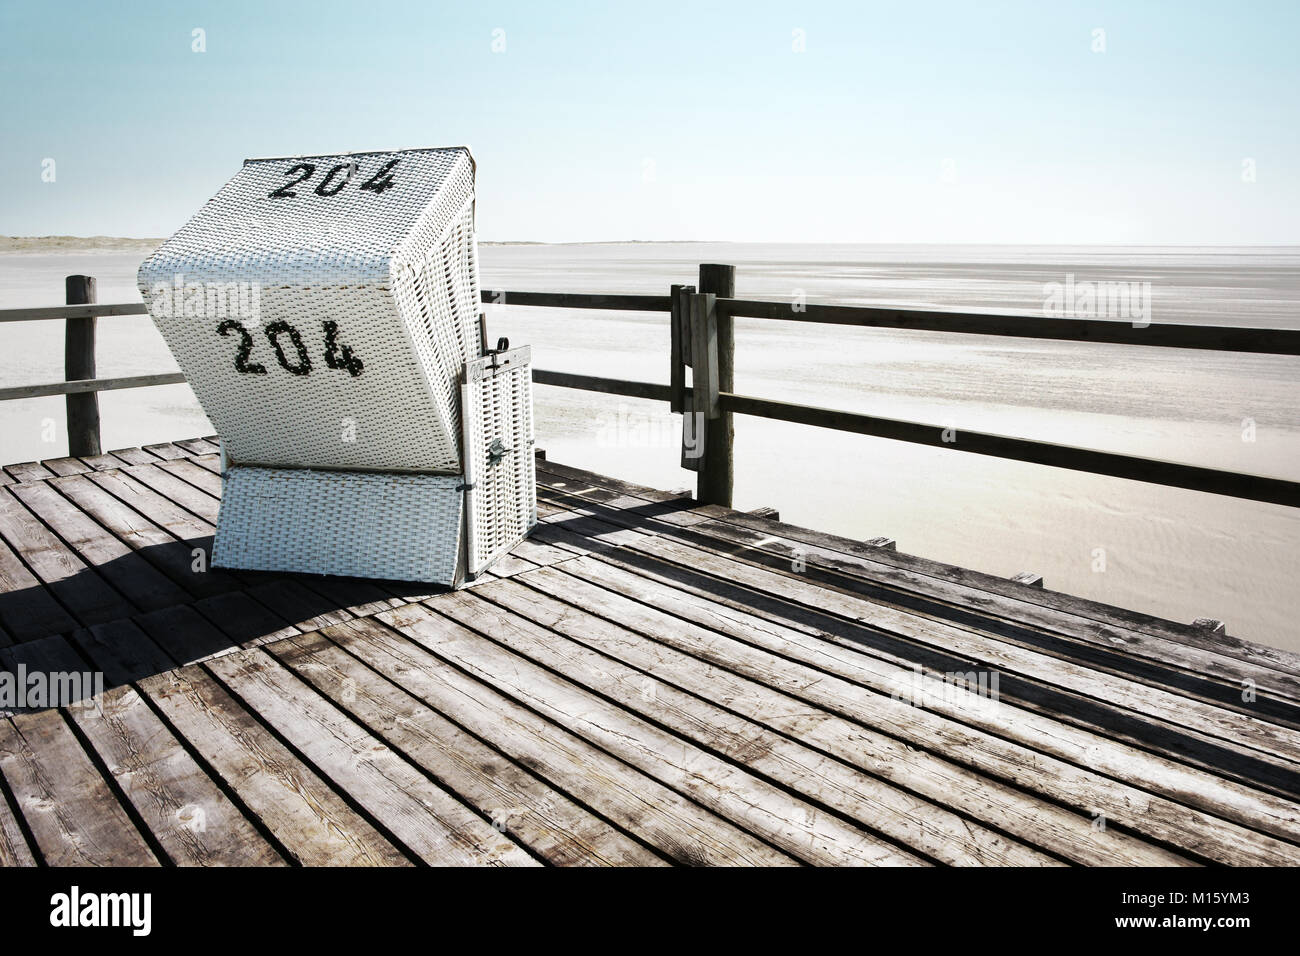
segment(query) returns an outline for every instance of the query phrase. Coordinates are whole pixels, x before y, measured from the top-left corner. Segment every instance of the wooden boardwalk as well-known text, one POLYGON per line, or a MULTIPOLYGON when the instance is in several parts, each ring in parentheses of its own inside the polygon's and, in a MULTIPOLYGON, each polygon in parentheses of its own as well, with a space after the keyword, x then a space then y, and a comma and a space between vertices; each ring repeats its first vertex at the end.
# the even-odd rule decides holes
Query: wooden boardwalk
POLYGON ((415 585, 204 569, 221 491, 214 443, 202 440, 6 467, 0 477, 0 661, 8 673, 102 671, 106 690, 69 707, 8 709, 0 719, 0 864, 471 864, 1296 865, 1300 859, 1300 657, 1181 625, 682 498, 545 461, 538 462, 541 527, 472 589, 431 595, 415 585), (969 694, 943 675, 960 674, 983 691, 969 694))

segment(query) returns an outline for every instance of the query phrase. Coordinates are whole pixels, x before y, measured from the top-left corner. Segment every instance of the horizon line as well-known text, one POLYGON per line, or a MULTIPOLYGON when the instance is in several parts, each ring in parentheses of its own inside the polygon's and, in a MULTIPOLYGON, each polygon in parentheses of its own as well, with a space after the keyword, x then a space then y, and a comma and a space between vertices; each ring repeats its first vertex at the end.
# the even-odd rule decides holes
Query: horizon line
MULTIPOLYGON (((1145 243, 1123 242, 980 242, 958 241, 802 240, 665 239, 606 239, 555 241, 547 240, 497 240, 479 239, 477 244, 493 246, 533 245, 556 246, 653 244, 660 245, 693 245, 716 244, 743 245, 816 246, 834 245, 997 248, 1064 248, 1081 247, 1104 248, 1220 248, 1225 249, 1248 248, 1300 248, 1300 239, 1290 242, 1248 243, 1145 243)), ((43 241, 72 240, 86 242, 101 240, 131 242, 164 242, 168 237, 140 237, 99 234, 83 236, 64 234, 43 235, 0 235, 0 241, 43 241)))

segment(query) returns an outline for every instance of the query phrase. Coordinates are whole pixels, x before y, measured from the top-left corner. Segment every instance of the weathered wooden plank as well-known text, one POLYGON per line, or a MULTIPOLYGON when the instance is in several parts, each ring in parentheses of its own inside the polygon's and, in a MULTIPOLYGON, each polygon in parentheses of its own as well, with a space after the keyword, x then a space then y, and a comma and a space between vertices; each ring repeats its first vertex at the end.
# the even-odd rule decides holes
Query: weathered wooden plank
POLYGON ((444 592, 447 588, 437 585, 419 582, 382 581, 377 583, 390 595, 398 599, 398 606, 422 600, 444 592))
MULTIPOLYGON (((185 501, 175 501, 132 476, 124 470, 107 473, 95 473, 87 477, 179 540, 188 545, 191 552, 202 551, 203 566, 207 569, 204 574, 212 575, 211 557, 214 528, 214 522, 191 511, 185 501)), ((139 470, 143 474, 160 476, 180 486, 206 504, 208 497, 192 487, 151 467, 139 470)), ((222 571, 235 580, 242 580, 239 576, 227 571, 222 571)))
POLYGON ((215 527, 219 508, 218 499, 200 490, 190 483, 163 469, 158 464, 136 465, 125 468, 123 472, 148 487, 173 504, 187 510, 211 527, 215 527))
POLYGON ((341 610, 358 617, 368 616, 409 602, 394 595, 379 583, 363 579, 312 575, 299 575, 296 580, 323 601, 326 608, 341 610))
MULTIPOLYGON (((711 520, 695 512, 692 499, 676 497, 661 501, 646 501, 602 488, 568 488, 543 480, 538 483, 537 491, 539 499, 564 510, 599 518, 622 521, 624 527, 639 527, 644 532, 652 534, 656 526, 650 523, 651 518, 670 525, 684 527, 704 523, 711 520), (635 520, 644 521, 644 525, 628 524, 635 520)), ((569 486, 576 483, 564 482, 569 486)))
POLYGON ((181 865, 283 866, 283 858, 207 775, 132 687, 119 687, 108 690, 94 707, 72 709, 71 715, 173 864, 181 865))
POLYGON ((109 452, 104 454, 93 456, 80 456, 80 460, 92 471, 103 471, 114 470, 123 467, 124 462, 109 452))
MULTIPOLYGON (((200 539, 211 534, 212 523, 188 510, 182 502, 175 501, 165 493, 160 493, 138 477, 143 474, 150 475, 159 471, 152 466, 123 466, 117 469, 93 472, 81 477, 107 491, 138 512, 182 540, 200 539)), ((194 487, 178 483, 195 496, 205 498, 194 487)), ((76 479, 62 479, 70 485, 76 479)))
POLYGON ((38 862, 4 793, 0 790, 0 867, 35 866, 38 862))
POLYGON ((153 464, 160 460, 158 456, 153 455, 139 447, 132 447, 113 450, 107 453, 119 460, 119 465, 142 465, 153 464))
MULTIPOLYGON (((1200 732, 1295 761, 1300 758, 1300 731, 1292 729, 1300 723, 1300 711, 1292 707, 1275 707, 1275 716, 1289 717, 1290 729, 1251 713, 1252 706, 1242 703, 1240 693, 1222 695, 1212 703, 1190 697, 1183 687, 1176 692, 1132 679, 1123 674, 1105 671, 994 636, 912 614, 862 596, 848 596, 824 587, 809 567, 814 559, 807 556, 799 572, 789 575, 801 586, 790 590, 801 592, 803 605, 821 608, 905 637, 913 641, 996 666, 1001 671, 1015 673, 1084 694, 1200 732)), ((762 566, 785 572, 791 565, 784 560, 777 562, 759 561, 762 566)), ((754 557, 749 550, 733 556, 748 560, 754 557)))
MULTIPOLYGON (((4 541, 0 539, 0 623, 15 641, 27 641, 50 634, 69 631, 77 626, 77 622, 54 598, 52 594, 30 571, 4 541)), ((10 639, 0 633, 0 646, 10 643, 10 639)))
MULTIPOLYGON (((1021 629, 1036 628, 1058 637, 1053 641, 1004 628, 998 632, 1005 640, 1034 641, 1061 656, 1074 656, 1098 668, 1138 670, 1132 665, 1154 661, 1187 673, 1214 677, 1232 685, 1217 697, 1220 702, 1239 701, 1241 690, 1249 680, 1267 696, 1276 695, 1300 703, 1300 677, 1196 647, 1180 644, 1125 627, 1104 625, 1084 617, 1025 600, 1014 599, 883 563, 873 555, 846 555, 806 543, 737 528, 726 522, 713 522, 693 526, 693 532, 747 549, 743 556, 773 566, 787 566, 796 553, 802 560, 803 576, 819 581, 818 574, 828 572, 825 583, 852 589, 859 582, 913 593, 966 610, 984 619, 999 618, 1021 629), (775 561, 765 560, 761 553, 773 554, 775 561)), ((1164 679, 1171 684, 1177 679, 1172 673, 1164 679)), ((701 537, 700 543, 709 546, 712 542, 701 537)), ((1141 673, 1154 674, 1148 666, 1141 673)))
POLYGON ((198 667, 187 667, 140 680, 138 689, 149 698, 236 796, 266 827, 294 861, 304 865, 407 865, 407 858, 339 796, 315 771, 300 761, 210 677, 198 667))
POLYGON ((479 573, 475 578, 465 585, 466 588, 473 588, 489 582, 500 579, 500 576, 491 569, 486 569, 479 573))
POLYGON ((0 768, 46 863, 52 866, 156 866, 159 862, 58 711, 52 709, 0 719, 0 768))
POLYGON ((536 569, 539 565, 513 554, 504 554, 493 563, 491 570, 496 577, 505 578, 531 570, 536 569))
MULTIPOLYGON (((1223 635, 1204 635, 1189 626, 1048 589, 1027 590, 1013 582, 980 572, 945 564, 922 557, 892 551, 888 553, 865 549, 861 543, 832 534, 756 518, 714 506, 701 506, 697 512, 737 526, 810 544, 843 554, 869 558, 873 561, 964 585, 986 593, 1038 604, 1116 627, 1139 632, 1148 637, 1162 638, 1177 644, 1188 644, 1210 652, 1300 675, 1300 655, 1223 635)), ((1141 649, 1125 645, 1124 650, 1141 653, 1141 649)), ((1100 635, 1113 647, 1110 637, 1100 635)))
MULTIPOLYGON (((1212 652, 1300 675, 1300 654, 1220 635, 1203 635, 1191 627, 1144 614, 1045 589, 1030 591, 1014 583, 992 575, 890 550, 886 552, 857 541, 821 531, 799 527, 713 505, 697 505, 695 513, 769 535, 791 539, 845 554, 868 557, 874 561, 969 586, 981 591, 1040 604, 1105 623, 1138 631, 1147 636, 1163 637, 1175 643, 1190 644, 1212 652)), ((551 475, 649 501, 662 501, 668 493, 553 462, 538 463, 540 481, 547 482, 551 475)), ((1110 636, 1102 635, 1108 646, 1114 646, 1110 636)), ((1142 649, 1125 646, 1126 651, 1142 649)))
POLYGON ((208 662, 208 668, 231 690, 416 855, 427 863, 442 865, 538 865, 537 861, 514 841, 484 820, 297 678, 261 650, 236 652, 208 662))
POLYGON ((267 646, 268 652, 322 694, 478 810, 502 830, 529 847, 549 863, 560 865, 662 865, 665 860, 608 824, 529 771, 519 767, 329 641, 320 631, 267 646))
POLYGON ((196 457, 220 453, 219 445, 214 442, 204 438, 184 440, 178 440, 172 443, 192 457, 196 457))
POLYGON ((216 626, 191 606, 177 606, 138 616, 133 621, 178 664, 190 664, 237 649, 238 645, 221 627, 216 626))
POLYGON ((544 517, 548 515, 567 510, 568 509, 559 508, 543 501, 539 501, 537 505, 539 517, 544 517))
MULTIPOLYGON (((725 622, 737 614, 718 615, 718 631, 687 623, 681 617, 642 607, 637 619, 620 622, 636 630, 653 629, 652 637, 771 686, 787 688, 804 699, 961 762, 987 774, 1109 819, 1143 834, 1223 862, 1252 859, 1258 862, 1299 858, 1300 847, 1247 829, 1263 830, 1293 841, 1300 836, 1300 807, 1296 803, 1255 790, 1008 704, 967 695, 927 693, 924 707, 912 706, 915 671, 805 635, 725 622)), ((769 572, 731 561, 738 568, 732 579, 762 590, 769 572)), ((654 537, 646 550, 669 552, 682 546, 654 537)), ((692 592, 688 606, 709 598, 707 590, 692 592)), ((700 563, 696 553, 679 556, 700 563)))
POLYGON ((100 689, 85 662, 62 635, 52 635, 0 649, 0 671, 12 674, 16 680, 20 672, 27 676, 29 689, 32 675, 44 675, 44 699, 38 704, 0 708, 0 714, 7 716, 17 713, 43 710, 52 705, 65 706, 75 705, 90 707, 93 703, 93 695, 100 689))
MULTIPOLYGON (((911 604, 951 618, 958 612, 943 609, 954 603, 972 610, 961 622, 996 629, 998 639, 1018 639, 1023 643, 1050 648, 1102 667, 1109 661, 1112 672, 1131 674, 1148 683, 1162 682, 1167 686, 1222 706, 1236 704, 1235 709, 1270 719, 1296 720, 1291 705, 1274 706, 1270 694, 1300 702, 1300 679, 1178 645, 1158 646, 1152 656, 1183 670, 1162 673, 1114 651, 1117 644, 1126 651, 1138 646, 1150 648, 1163 642, 1135 632, 1115 630, 1027 602, 1019 602, 1001 618, 1018 622, 1013 626, 994 626, 986 612, 999 598, 971 588, 955 595, 948 583, 877 563, 874 558, 887 552, 864 548, 864 556, 836 555, 818 547, 786 541, 775 534, 760 534, 717 521, 691 525, 691 535, 683 532, 677 536, 707 550, 729 552, 744 551, 744 557, 774 567, 786 567, 794 557, 800 559, 803 577, 815 576, 824 567, 837 573, 853 576, 894 587, 893 599, 908 602, 907 593, 919 595, 911 604), (1240 703, 1240 689, 1245 686, 1269 688, 1247 707, 1240 703), (1234 684, 1208 685, 1206 675, 1234 684), (1025 621, 1042 631, 1023 628, 1025 621)), ((573 505, 574 509, 610 525, 649 533, 674 534, 672 530, 641 511, 617 506, 611 498, 589 507, 573 505)), ((609 494, 608 490, 583 491, 581 496, 593 499, 609 494)), ((539 486, 539 496, 562 500, 553 490, 539 486)), ((827 583, 847 586, 841 581, 828 579, 827 583)))
POLYGON ((92 624, 127 616, 134 612, 135 607, 68 548, 25 508, 13 494, 14 485, 0 488, 0 534, 64 608, 82 624, 92 624))
POLYGON ((207 598, 195 603, 192 607, 227 636, 232 644, 243 647, 254 647, 298 634, 298 629, 284 623, 281 618, 264 605, 243 593, 231 593, 207 598))
MULTIPOLYGON (((583 644, 631 665, 644 674, 636 684, 642 693, 659 694, 663 685, 668 683, 748 717, 808 747, 813 747, 889 782, 1069 860, 1086 865, 1186 865, 1186 859, 1117 830, 1092 828, 1077 814, 930 753, 910 747, 892 737, 809 704, 789 693, 741 676, 595 616, 619 609, 620 597, 601 594, 598 588, 583 588, 569 575, 535 574, 485 590, 479 595, 583 644)), ((962 846, 947 849, 950 855, 975 852, 964 845, 970 837, 959 831, 955 838, 962 846)), ((500 627, 493 635, 510 633, 500 627)))
POLYGON ((16 483, 37 482, 55 477, 54 473, 39 463, 35 461, 5 465, 4 469, 16 483))
MULTIPOLYGON (((1051 657, 970 629, 958 628, 820 584, 807 570, 789 574, 785 564, 758 564, 781 575, 771 580, 771 587, 784 598, 808 608, 832 613, 868 627, 904 637, 913 644, 969 660, 1007 675, 1017 675, 1088 698, 1105 701, 1114 712, 1143 715, 1153 732, 1139 743, 1160 748, 1169 757, 1195 760, 1197 752, 1213 754, 1210 769, 1232 769, 1251 782, 1266 780, 1291 795, 1300 794, 1300 732, 1295 729, 1296 714, 1293 708, 1271 704, 1269 716, 1284 711, 1291 719, 1291 728, 1262 718, 1267 714, 1262 706, 1258 717, 1249 713, 1250 707, 1228 696, 1226 709, 1219 700, 1212 703, 1065 660, 1051 657), (1162 731, 1149 721, 1158 720, 1180 731, 1176 737, 1162 731)), ((877 642, 872 633, 855 634, 847 643, 860 649, 877 642)), ((748 551, 738 557, 752 558, 748 551)))
POLYGON ((146 451, 158 458, 164 460, 170 460, 179 459, 187 457, 187 452, 171 443, 167 442, 147 445, 142 446, 142 450, 146 451))
POLYGON ((1011 576, 1010 580, 1016 583, 1032 587, 1042 588, 1044 585, 1044 579, 1042 575, 1036 572, 1030 571, 1021 571, 1011 576))
POLYGON ((143 486, 116 472, 55 479, 51 484, 74 503, 191 596, 198 597, 229 592, 241 586, 240 581, 220 569, 212 569, 208 560, 211 539, 203 524, 143 486), (196 557, 195 548, 203 551, 202 557, 196 557))
MULTIPOLYGON (((1057 865, 1058 861, 1027 844, 962 817, 942 805, 901 790, 713 703, 713 697, 695 697, 668 683, 679 679, 670 667, 655 678, 585 644, 576 643, 537 623, 538 611, 549 607, 547 618, 587 636, 593 631, 606 631, 618 640, 618 626, 549 599, 517 582, 501 581, 478 590, 473 597, 462 593, 430 602, 439 612, 482 633, 527 658, 635 713, 665 726, 726 759, 731 760, 827 809, 937 862, 953 865, 1057 865)), ((831 716, 816 712, 806 714, 805 725, 810 729, 831 716)), ((700 664, 681 654, 679 663, 687 668, 700 664)))
MULTIPOLYGON (((635 542, 646 536, 645 532, 629 527, 619 527, 592 517, 577 510, 572 510, 549 515, 540 520, 532 535, 545 543, 555 543, 554 532, 559 532, 574 536, 582 542, 580 546, 587 550, 597 550, 601 545, 617 547, 635 542)), ((566 537, 567 541, 578 543, 573 537, 566 537)))
MULTIPOLYGON (((619 489, 622 490, 628 490, 626 489, 619 489)), ((643 528, 643 525, 642 526, 643 528)))
MULTIPOLYGON (((614 588, 641 600, 667 586, 670 601, 687 594, 689 604, 677 613, 711 628, 732 609, 742 611, 750 626, 791 630, 820 642, 828 641, 910 669, 922 668, 933 674, 961 674, 976 670, 989 673, 988 664, 910 642, 901 637, 787 601, 717 577, 700 575, 696 570, 629 552, 612 555, 608 563, 636 572, 630 583, 615 577, 614 588)), ((1293 799, 1300 783, 1293 768, 1284 761, 1258 759, 1261 755, 1227 741, 1206 737, 1138 713, 1117 709, 1106 700, 1096 700, 1004 672, 998 673, 1000 699, 1057 720, 1148 749, 1154 750, 1222 776, 1293 799)), ((595 580, 603 577, 601 569, 582 569, 595 580)))
MULTIPOLYGON (((578 555, 616 548, 620 542, 616 540, 598 539, 585 534, 583 530, 593 530, 598 534, 605 534, 611 530, 591 523, 589 518, 569 512, 548 515, 539 507, 539 522, 531 533, 531 540, 578 555)), ((623 541, 632 540, 624 536, 623 541)))
POLYGON ((276 614, 282 622, 304 631, 316 630, 351 619, 354 615, 347 609, 339 606, 339 602, 305 586, 301 577, 287 577, 248 587, 245 592, 276 614))
MULTIPOLYGON (((545 511, 586 519, 590 526, 586 533, 594 534, 603 532, 608 535, 617 530, 634 535, 649 535, 662 533, 666 524, 684 529, 713 520, 699 513, 698 505, 693 499, 666 493, 656 493, 657 497, 641 497, 623 494, 621 488, 591 485, 570 477, 558 478, 539 471, 537 487, 539 514, 545 511)), ((623 540, 635 540, 634 536, 623 540)))
MULTIPOLYGON (((817 806, 786 792, 689 741, 669 733, 477 635, 465 628, 422 607, 416 606, 378 615, 427 649, 610 752, 723 817, 790 854, 813 864, 919 865, 923 859, 818 810, 817 806)), ((435 607, 449 606, 460 599, 451 593, 429 602, 435 607)))
POLYGON ((189 600, 189 595, 133 550, 63 496, 48 482, 15 486, 12 493, 50 529, 56 533, 76 554, 137 608, 147 610, 174 605, 189 600))
POLYGON ((325 630, 332 640, 401 687, 503 753, 623 829, 631 833, 674 860, 693 865, 793 865, 796 861, 688 800, 662 784, 450 665, 370 617, 325 630))
MULTIPOLYGON (((815 747, 890 782, 1005 831, 1020 839, 1083 865, 1186 865, 1186 859, 1116 830, 1097 830, 1078 814, 922 750, 912 748, 868 726, 811 706, 782 687, 759 683, 648 637, 646 628, 630 632, 610 619, 637 618, 632 599, 583 582, 591 570, 601 570, 597 562, 583 562, 576 575, 535 574, 497 585, 477 594, 563 635, 628 663, 651 678, 650 691, 656 695, 667 682, 754 719, 809 747, 815 747)), ((637 596, 657 607, 663 599, 655 590, 637 596)), ((508 640, 506 627, 492 631, 499 640, 508 640)))
POLYGON ((41 462, 44 467, 53 474, 59 476, 64 476, 84 473, 92 469, 80 459, 73 457, 64 457, 62 458, 48 459, 41 462))
MULTIPOLYGON (((1296 859, 1300 808, 1288 799, 1300 757, 1296 700, 1267 694, 1251 708, 1233 704, 1227 693, 1249 668, 1286 679, 1291 662, 1230 641, 1226 651, 1180 638, 1178 625, 1002 581, 996 588, 967 572, 718 509, 545 461, 539 474, 540 530, 471 593, 432 596, 409 584, 225 573, 231 585, 195 606, 166 605, 139 620, 101 622, 72 636, 113 681, 162 681, 177 661, 245 659, 235 648, 270 643, 276 654, 309 646, 327 662, 276 663, 271 672, 302 696, 276 700, 284 726, 270 733, 233 698, 230 704, 274 744, 300 703, 346 722, 404 755, 414 780, 430 775, 479 821, 506 795, 474 761, 485 755, 563 800, 568 822, 593 826, 653 861, 655 856, 622 831, 679 861, 747 860, 737 836, 756 829, 720 802, 685 826, 709 831, 710 849, 689 848, 659 816, 647 826, 644 806, 606 792, 610 766, 671 798, 695 798, 732 781, 711 766, 696 780, 672 753, 649 755, 648 737, 628 742, 619 721, 645 720, 654 731, 723 762, 743 785, 717 800, 753 801, 755 781, 814 808, 858 837, 863 826, 940 863, 1042 850, 1076 863, 1184 862, 1169 846, 1203 860, 1275 864, 1296 859), (997 670, 1011 718, 1000 723, 950 704, 899 715, 887 691, 914 666, 997 670), (439 621, 473 625, 439 657, 358 614, 404 615, 404 596, 446 603, 439 621), (346 621, 330 644, 296 629, 346 621), (642 701, 636 675, 655 679, 663 694, 642 701), (472 755, 438 748, 449 727, 472 755), (442 706, 407 684, 413 666, 417 685, 438 687, 442 706), (358 704, 340 673, 374 692, 358 704), (787 574, 795 547, 812 572, 787 574), (596 708, 562 717, 593 693, 596 708), (1137 651, 1110 638, 1135 633, 1137 651), (568 756, 540 740, 559 735, 568 756), (1094 811, 1114 826, 1092 828, 1094 811), (471 687, 489 703, 467 703, 471 687), (585 768, 572 754, 588 747, 585 768)), ((57 545, 100 569, 140 556, 174 583, 182 602, 201 592, 186 586, 190 553, 177 530, 209 545, 221 486, 209 448, 192 441, 158 456, 138 449, 60 464, 0 491, 57 545), (169 574, 151 551, 172 544, 169 574), (82 508, 55 512, 62 494, 82 508)), ((259 783, 261 803, 246 801, 231 777, 247 757, 218 759, 158 721, 164 735, 156 758, 146 745, 141 761, 182 753, 219 794, 206 768, 273 834, 293 829, 269 807, 274 788, 259 783)), ((9 546, 0 519, 0 643, 51 633, 11 631, 28 596, 41 595, 67 630, 77 623, 9 546)), ((549 862, 607 861, 552 821, 549 808, 507 831, 549 862)), ((186 850, 151 804, 123 778, 129 805, 174 859, 186 850)), ((367 809, 385 798, 378 779, 351 768, 367 809)), ((848 852, 838 836, 835 847, 799 850, 800 859, 843 860, 848 852)), ((58 638, 4 649, 39 656, 62 643, 58 638)), ((300 833, 284 842, 286 856, 302 861, 306 837, 300 833)), ((338 795, 316 769, 282 748, 328 794, 338 795)), ((142 721, 165 709, 150 696, 136 699, 142 721)), ((113 766, 80 715, 69 714, 83 736, 113 766)), ((0 794, 0 860, 3 854, 4 798, 0 794)), ((120 578, 118 591, 131 598, 132 578, 120 578)))
POLYGON ((574 557, 574 552, 540 542, 526 537, 512 549, 511 554, 516 557, 529 562, 536 566, 549 566, 562 561, 568 560, 574 557))
POLYGON ((104 679, 109 686, 119 686, 168 671, 176 666, 176 661, 163 649, 145 635, 133 620, 124 619, 76 630, 69 635, 69 639, 104 675, 104 679))
POLYGON ((200 467, 216 475, 221 475, 220 459, 218 455, 204 455, 188 459, 200 467))
POLYGON ((157 467, 170 474, 174 475, 213 497, 219 499, 221 494, 222 482, 219 474, 202 467, 192 458, 180 458, 159 463, 157 467))
POLYGON ((536 463, 538 480, 552 487, 578 494, 582 493, 581 489, 599 488, 615 492, 619 495, 634 498, 642 498, 648 501, 666 501, 682 499, 682 495, 651 488, 621 479, 595 473, 547 459, 536 463))
POLYGON ((83 669, 86 663, 62 635, 49 635, 38 639, 21 643, 0 650, 0 661, 7 666, 21 663, 33 670, 64 670, 73 671, 83 669))

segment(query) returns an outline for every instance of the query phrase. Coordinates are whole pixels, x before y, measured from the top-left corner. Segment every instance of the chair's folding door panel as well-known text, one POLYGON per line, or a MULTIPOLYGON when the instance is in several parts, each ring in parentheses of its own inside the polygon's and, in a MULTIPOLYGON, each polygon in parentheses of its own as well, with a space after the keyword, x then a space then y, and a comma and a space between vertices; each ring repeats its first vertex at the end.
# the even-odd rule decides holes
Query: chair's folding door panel
POLYGON ((465 440, 466 494, 467 572, 472 575, 480 572, 526 536, 536 522, 536 496, 533 422, 532 415, 530 350, 526 347, 486 356, 467 365, 462 392, 465 440))

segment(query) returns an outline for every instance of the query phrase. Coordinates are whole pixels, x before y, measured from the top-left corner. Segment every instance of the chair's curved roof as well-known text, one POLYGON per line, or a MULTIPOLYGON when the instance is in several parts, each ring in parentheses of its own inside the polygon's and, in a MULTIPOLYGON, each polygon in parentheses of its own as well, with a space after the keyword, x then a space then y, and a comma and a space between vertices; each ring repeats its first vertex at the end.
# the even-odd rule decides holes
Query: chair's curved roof
POLYGON ((249 159, 235 176, 141 266, 137 279, 143 294, 159 282, 170 283, 178 273, 195 282, 256 281, 265 286, 347 286, 388 283, 394 269, 423 258, 474 201, 474 162, 466 146, 299 157, 249 159))

